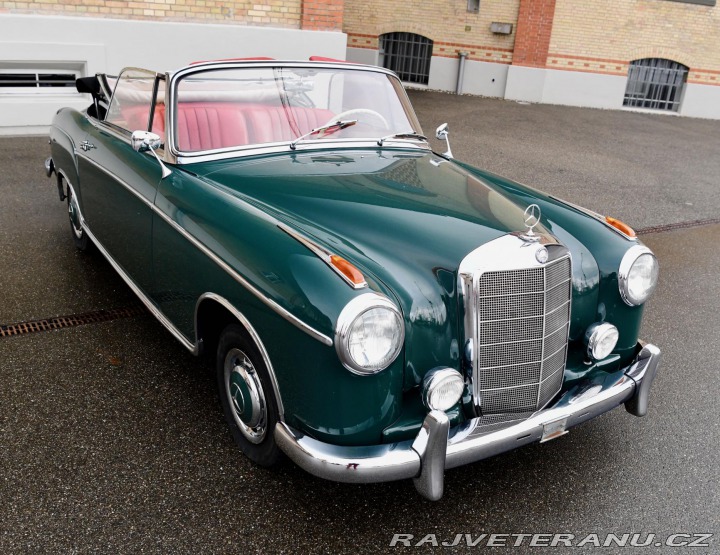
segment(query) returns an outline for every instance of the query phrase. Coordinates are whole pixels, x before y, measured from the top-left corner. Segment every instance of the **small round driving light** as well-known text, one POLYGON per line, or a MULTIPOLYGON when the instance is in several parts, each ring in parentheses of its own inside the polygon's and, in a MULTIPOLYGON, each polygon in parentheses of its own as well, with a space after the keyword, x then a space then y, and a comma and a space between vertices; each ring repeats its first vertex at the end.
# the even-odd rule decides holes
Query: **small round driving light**
POLYGON ((435 410, 446 411, 454 406, 461 398, 464 388, 464 381, 462 375, 455 370, 448 368, 443 368, 430 371, 425 377, 423 384, 423 401, 426 407, 431 410, 435 410))
POLYGON ((595 360, 602 360, 611 354, 617 343, 619 337, 619 333, 617 329, 614 325, 607 323, 596 323, 589 327, 586 333, 587 349, 587 355, 595 360))
POLYGON ((631 306, 637 306, 644 303, 654 291, 657 283, 659 268, 657 260, 651 250, 641 245, 636 245, 628 249, 622 260, 618 272, 618 282, 621 295, 625 303, 631 306))

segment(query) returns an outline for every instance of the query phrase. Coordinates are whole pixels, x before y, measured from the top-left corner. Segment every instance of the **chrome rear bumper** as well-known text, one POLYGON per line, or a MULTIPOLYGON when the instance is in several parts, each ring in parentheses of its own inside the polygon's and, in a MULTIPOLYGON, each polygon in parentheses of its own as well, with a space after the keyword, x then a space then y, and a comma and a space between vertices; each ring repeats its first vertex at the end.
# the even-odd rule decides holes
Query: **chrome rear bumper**
POLYGON ((641 350, 631 365, 624 369, 577 385, 567 392, 552 406, 532 414, 529 418, 490 422, 481 416, 450 429, 447 415, 440 411, 431 411, 427 416, 420 431, 415 439, 391 444, 355 447, 336 446, 315 440, 281 422, 276 426, 274 434, 278 446, 299 466, 315 476, 339 482, 362 483, 380 482, 413 478, 418 491, 428 499, 437 500, 443 496, 444 470, 478 461, 531 443, 553 439, 575 426, 611 410, 624 403, 627 411, 637 416, 644 416, 647 411, 649 392, 661 358, 660 350, 652 344, 642 344, 641 350))

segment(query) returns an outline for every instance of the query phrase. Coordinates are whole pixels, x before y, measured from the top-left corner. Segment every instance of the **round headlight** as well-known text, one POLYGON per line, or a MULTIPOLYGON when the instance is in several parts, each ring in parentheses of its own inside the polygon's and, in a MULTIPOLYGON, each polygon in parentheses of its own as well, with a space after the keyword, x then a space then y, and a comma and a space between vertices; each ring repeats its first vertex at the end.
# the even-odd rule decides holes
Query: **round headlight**
POLYGON ((586 331, 587 351, 588 356, 596 360, 602 360, 611 354, 616 345, 619 338, 619 333, 617 329, 614 325, 607 323, 598 323, 593 325, 586 331))
POLYGON ((630 306, 636 306, 645 302, 653 292, 657 284, 659 266, 656 258, 650 249, 641 245, 635 245, 628 250, 622 259, 618 273, 619 289, 624 302, 630 306))
POLYGON ((423 384, 423 401, 426 407, 431 410, 435 410, 446 411, 454 406, 461 398, 464 388, 464 381, 460 373, 455 370, 448 368, 443 368, 430 371, 425 377, 423 384))
POLYGON ((401 350, 404 338, 404 327, 401 315, 396 306, 386 298, 376 294, 368 293, 355 298, 346 305, 339 316, 336 328, 336 350, 343 365, 352 372, 363 375, 374 374, 384 369, 393 362, 401 350))

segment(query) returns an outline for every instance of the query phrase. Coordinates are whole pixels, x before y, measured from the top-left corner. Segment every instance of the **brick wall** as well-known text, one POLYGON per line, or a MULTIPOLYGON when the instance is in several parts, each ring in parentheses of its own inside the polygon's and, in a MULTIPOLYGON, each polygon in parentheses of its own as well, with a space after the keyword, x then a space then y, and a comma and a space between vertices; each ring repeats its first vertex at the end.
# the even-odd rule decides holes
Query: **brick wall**
POLYGON ((145 20, 220 23, 254 25, 287 28, 299 28, 301 23, 301 8, 302 0, 267 0, 259 2, 200 0, 140 0, 136 1, 118 0, 48 0, 10 1, 0 0, 0 13, 9 13, 78 16, 102 17, 145 20))
POLYGON ((378 49, 378 35, 391 32, 410 32, 422 35, 434 41, 433 55, 456 58, 459 51, 469 52, 469 59, 509 64, 512 60, 512 54, 515 38, 515 29, 520 0, 480 0, 480 13, 467 12, 468 0, 430 0, 420 3, 409 2, 405 0, 345 0, 345 8, 343 29, 348 35, 348 47, 378 49), (513 23, 513 33, 507 36, 494 34, 489 30, 492 22, 513 23))
POLYGON ((342 31, 344 7, 344 0, 303 0, 302 7, 301 28, 307 30, 330 31, 342 31))
POLYGON ((531 67, 545 67, 548 55, 554 16, 556 0, 521 0, 518 17, 516 38, 512 64, 531 67))
POLYGON ((720 5, 714 7, 660 0, 556 0, 555 16, 549 48, 547 67, 575 71, 627 75, 628 63, 632 60, 651 57, 668 58, 690 67, 688 82, 695 83, 720 85, 720 5))

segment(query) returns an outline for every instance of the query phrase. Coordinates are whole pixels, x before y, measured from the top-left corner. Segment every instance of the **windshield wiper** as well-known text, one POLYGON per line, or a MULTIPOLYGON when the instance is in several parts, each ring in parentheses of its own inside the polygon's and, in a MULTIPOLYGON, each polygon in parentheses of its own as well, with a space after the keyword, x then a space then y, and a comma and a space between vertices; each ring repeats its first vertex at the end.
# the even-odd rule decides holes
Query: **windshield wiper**
POLYGON ((427 142, 427 137, 413 131, 408 132, 397 133, 385 136, 381 138, 377 141, 378 146, 383 146, 384 141, 391 139, 416 139, 421 140, 427 142))
POLYGON ((307 133, 299 137, 290 143, 290 149, 295 150, 298 143, 302 140, 317 134, 323 133, 323 136, 331 134, 356 124, 358 120, 338 120, 338 121, 313 129, 307 133))

